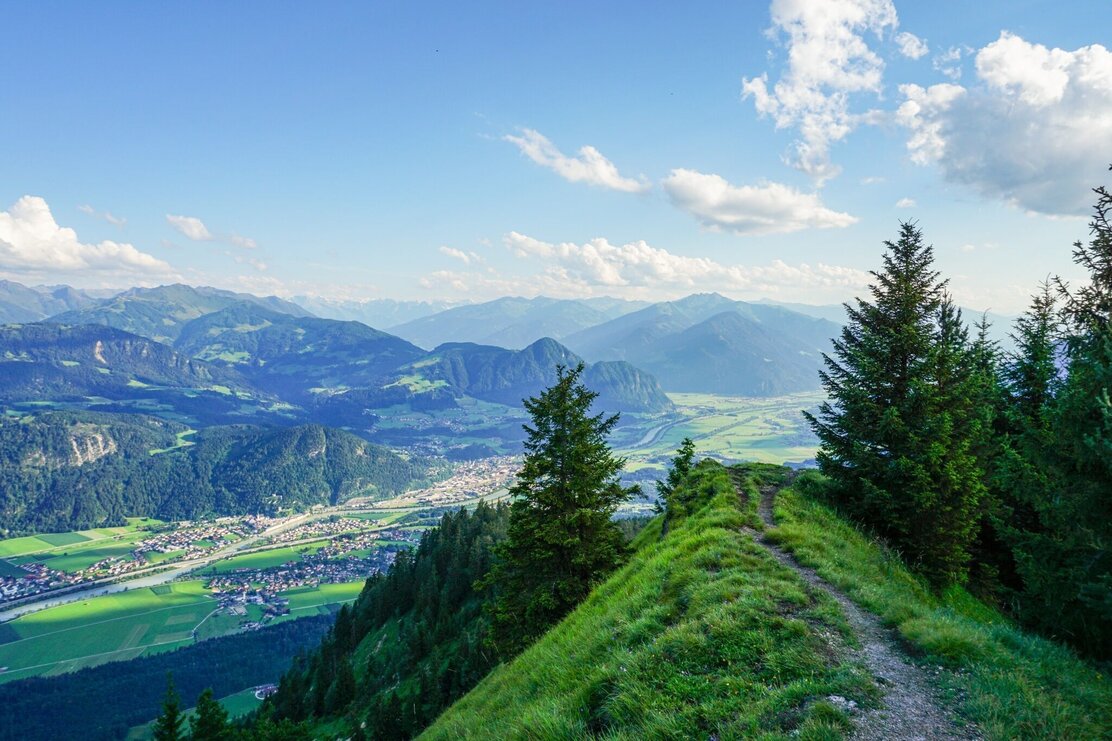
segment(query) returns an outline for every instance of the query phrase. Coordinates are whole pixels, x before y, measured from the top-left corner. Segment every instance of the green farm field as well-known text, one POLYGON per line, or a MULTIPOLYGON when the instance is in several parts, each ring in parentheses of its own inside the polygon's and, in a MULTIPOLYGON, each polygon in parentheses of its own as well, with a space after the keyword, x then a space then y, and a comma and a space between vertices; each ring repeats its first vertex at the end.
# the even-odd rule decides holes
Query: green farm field
POLYGON ((5 624, 4 638, 9 639, 0 646, 0 667, 7 667, 0 675, 0 683, 31 676, 57 674, 110 661, 129 659, 154 651, 170 649, 191 642, 191 631, 209 615, 216 606, 200 581, 184 581, 161 587, 147 588, 96 597, 32 613, 5 624))
MULTIPOLYGON (((248 615, 241 617, 213 614, 218 604, 210 597, 203 580, 191 580, 96 597, 32 613, 0 626, 0 683, 33 676, 59 674, 107 662, 132 659, 146 654, 174 649, 192 643, 195 629, 200 640, 237 631, 243 622, 261 619, 262 611, 256 606, 248 606, 248 615)), ((283 594, 290 599, 291 614, 277 619, 284 621, 332 611, 334 605, 354 600, 363 588, 363 580, 301 588, 283 594)))
POLYGON ((147 518, 129 518, 127 527, 113 527, 62 533, 51 533, 0 540, 0 558, 6 559, 42 553, 55 553, 103 545, 118 537, 133 543, 141 539, 141 528, 156 526, 162 524, 160 521, 147 518))
POLYGON ((689 393, 668 393, 678 409, 676 414, 625 429, 614 442, 620 453, 628 457, 627 470, 634 471, 645 468, 662 468, 684 438, 690 436, 695 443, 700 457, 707 456, 726 461, 752 461, 768 463, 802 462, 814 457, 818 444, 801 412, 813 409, 825 399, 823 392, 811 392, 780 397, 766 398, 731 397, 689 393))

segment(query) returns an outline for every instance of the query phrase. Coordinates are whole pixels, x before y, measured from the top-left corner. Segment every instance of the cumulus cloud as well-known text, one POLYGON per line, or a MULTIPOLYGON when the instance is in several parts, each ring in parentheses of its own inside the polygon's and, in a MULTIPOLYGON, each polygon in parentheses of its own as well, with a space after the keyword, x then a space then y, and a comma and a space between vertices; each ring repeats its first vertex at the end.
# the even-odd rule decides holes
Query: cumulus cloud
POLYGON ((582 146, 575 157, 570 157, 561 152, 549 139, 534 129, 521 129, 521 136, 507 135, 504 140, 515 144, 519 150, 537 164, 552 170, 569 182, 582 182, 619 191, 637 193, 647 191, 651 186, 643 176, 636 179, 622 176, 615 165, 592 146, 582 146))
POLYGON ((808 228, 845 227, 857 222, 856 217, 826 208, 817 193, 805 193, 780 183, 765 183, 754 186, 734 186, 720 176, 686 169, 675 169, 663 182, 664 189, 675 206, 691 214, 709 229, 730 231, 742 235, 756 235, 793 232, 808 228))
POLYGON ((977 52, 975 60, 977 84, 967 88, 950 82, 931 86, 904 85, 899 88, 904 98, 895 119, 909 130, 907 146, 912 162, 937 165, 949 181, 969 185, 988 197, 1001 199, 1022 209, 1048 215, 1087 214, 1091 200, 1090 188, 1104 181, 1105 155, 1112 140, 1112 52, 1098 44, 1071 51, 1046 48, 1004 31, 998 39, 977 52))
POLYGON ((481 256, 472 251, 465 251, 448 246, 442 246, 438 248, 440 253, 467 264, 483 262, 481 256))
POLYGON ((909 197, 905 197, 898 200, 895 204, 896 208, 908 208, 915 207, 916 203, 915 199, 909 197))
POLYGON ((144 278, 173 276, 173 271, 167 263, 139 250, 131 244, 105 240, 95 244, 81 242, 74 229, 61 226, 56 222, 46 201, 40 197, 25 195, 6 211, 0 211, 0 269, 17 274, 35 276, 49 276, 65 273, 87 273, 91 271, 107 274, 144 278))
POLYGON ((166 221, 176 230, 188 238, 195 241, 211 241, 215 239, 213 235, 202 221, 196 217, 178 215, 166 214, 166 221))
POLYGON ((894 39, 902 55, 908 58, 917 60, 923 57, 930 51, 926 41, 909 32, 904 31, 896 35, 894 39))
POLYGON ((491 270, 480 272, 436 271, 422 280, 423 287, 473 295, 538 294, 561 296, 608 295, 648 298, 712 290, 738 293, 814 295, 842 298, 868 284, 869 274, 857 269, 821 264, 789 265, 779 260, 763 266, 726 265, 708 258, 678 255, 641 241, 616 245, 601 237, 582 243, 551 243, 512 231, 502 241, 518 257, 540 264, 541 271, 525 276, 504 276, 491 270))
POLYGON ((770 88, 767 74, 743 80, 743 98, 752 98, 759 114, 772 118, 777 128, 795 128, 799 135, 789 162, 822 183, 840 171, 830 160, 831 145, 845 138, 861 121, 870 119, 870 114, 853 112, 850 105, 850 95, 881 92, 884 61, 867 45, 866 35, 870 33, 879 37, 899 24, 892 0, 824 0, 820 2, 800 2, 796 0, 773 0, 771 5, 772 27, 769 33, 777 38, 785 37, 788 56, 786 68, 777 82, 770 88))

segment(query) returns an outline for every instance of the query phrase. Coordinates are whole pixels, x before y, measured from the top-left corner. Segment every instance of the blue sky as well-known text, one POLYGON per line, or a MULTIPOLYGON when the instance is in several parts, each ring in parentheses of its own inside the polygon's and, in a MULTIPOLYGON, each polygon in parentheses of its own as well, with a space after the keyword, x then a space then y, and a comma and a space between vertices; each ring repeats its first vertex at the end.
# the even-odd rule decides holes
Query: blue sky
POLYGON ((1106 2, 902 2, 886 0, 776 0, 771 3, 364 3, 22 4, 6 8, 0 96, 0 276, 28 283, 121 286, 179 281, 284 295, 482 300, 504 294, 670 298, 701 290, 823 304, 858 294, 901 219, 917 219, 960 301, 969 306, 1016 312, 1046 274, 1079 277, 1069 261, 1070 243, 1085 236, 1090 187, 1112 181, 1112 30, 1106 2))

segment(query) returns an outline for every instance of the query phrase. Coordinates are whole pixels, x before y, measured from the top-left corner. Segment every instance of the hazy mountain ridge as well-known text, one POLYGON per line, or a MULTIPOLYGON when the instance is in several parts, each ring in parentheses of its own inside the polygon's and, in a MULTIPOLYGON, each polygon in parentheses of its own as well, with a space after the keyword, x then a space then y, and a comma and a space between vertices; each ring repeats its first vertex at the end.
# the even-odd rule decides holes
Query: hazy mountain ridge
POLYGON ((169 344, 175 340, 185 324, 192 320, 239 302, 249 302, 272 310, 297 316, 312 316, 310 312, 295 304, 276 297, 262 297, 208 287, 195 287, 182 284, 175 284, 152 288, 132 288, 102 302, 79 309, 50 316, 50 321, 66 324, 99 324, 123 330, 169 344))
POLYGON ((556 299, 540 296, 534 298, 506 297, 482 303, 459 306, 392 327, 390 331, 422 347, 434 348, 448 342, 465 342, 521 349, 544 337, 560 339, 582 329, 599 324, 641 307, 644 303, 607 298, 585 299, 556 299))
POLYGON ((83 291, 67 286, 41 286, 29 287, 16 282, 0 279, 0 324, 38 321, 58 313, 82 308, 97 303, 98 299, 83 291))
POLYGON ((780 307, 735 301, 716 294, 699 294, 671 302, 662 302, 566 337, 568 347, 590 360, 623 359, 653 374, 667 390, 757 396, 776 395, 816 389, 823 355, 840 329, 839 325, 780 307))

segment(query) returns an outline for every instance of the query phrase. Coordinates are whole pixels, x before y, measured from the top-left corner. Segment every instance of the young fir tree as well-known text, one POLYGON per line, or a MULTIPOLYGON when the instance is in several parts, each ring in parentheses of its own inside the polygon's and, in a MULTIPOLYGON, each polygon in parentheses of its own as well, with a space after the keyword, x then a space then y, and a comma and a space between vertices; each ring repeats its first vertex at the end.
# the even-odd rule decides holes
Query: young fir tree
POLYGON ((833 480, 835 501, 843 511, 887 537, 898 547, 908 548, 912 535, 924 525, 922 502, 931 496, 929 476, 921 458, 928 442, 925 426, 930 407, 930 377, 935 335, 935 324, 944 286, 933 266, 933 249, 923 242, 921 231, 911 224, 904 223, 897 242, 885 242, 882 270, 872 272, 875 282, 870 286, 871 300, 857 299, 855 305, 846 304, 848 322, 834 344, 833 356, 824 356, 826 369, 819 374, 830 400, 820 405, 817 415, 805 413, 822 444, 817 458, 823 472, 833 480))
POLYGON ((677 512, 677 508, 683 504, 677 500, 677 492, 680 486, 690 472, 694 464, 695 450, 694 442, 689 437, 685 437, 672 460, 665 480, 655 482, 659 498, 654 508, 657 513, 665 513, 665 519, 661 533, 667 533, 668 526, 671 519, 677 512))
POLYGON ((493 586, 495 595, 490 609, 492 642, 502 656, 510 656, 520 651, 582 601, 594 585, 615 568, 624 552, 622 533, 610 519, 618 506, 636 491, 622 487, 618 478, 625 461, 613 455, 606 441, 619 416, 589 413, 597 394, 581 384, 582 364, 574 368, 558 367, 555 385, 523 403, 530 415, 523 466, 510 493, 514 496, 506 540, 496 548, 496 561, 483 584, 493 586))
POLYGON ((833 480, 836 503, 851 516, 878 531, 937 584, 963 580, 976 527, 978 504, 983 494, 985 477, 975 454, 987 434, 984 381, 959 312, 944 295, 945 284, 933 268, 933 252, 915 226, 904 223, 897 242, 886 242, 883 270, 872 272, 871 301, 860 299, 847 307, 848 321, 820 377, 831 399, 820 406, 817 415, 806 414, 822 444, 817 458, 823 471, 833 480))
POLYGON ((195 709, 195 714, 190 721, 190 741, 228 741, 231 737, 231 731, 228 720, 228 713, 219 702, 215 700, 211 689, 205 689, 198 698, 195 709))
POLYGON ((182 737, 183 718, 180 706, 180 700, 174 685, 172 675, 167 673, 167 687, 163 702, 162 711, 156 720, 153 731, 153 737, 155 741, 179 741, 182 737))

